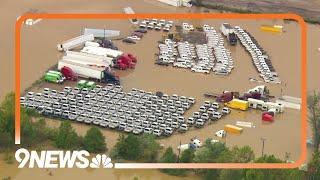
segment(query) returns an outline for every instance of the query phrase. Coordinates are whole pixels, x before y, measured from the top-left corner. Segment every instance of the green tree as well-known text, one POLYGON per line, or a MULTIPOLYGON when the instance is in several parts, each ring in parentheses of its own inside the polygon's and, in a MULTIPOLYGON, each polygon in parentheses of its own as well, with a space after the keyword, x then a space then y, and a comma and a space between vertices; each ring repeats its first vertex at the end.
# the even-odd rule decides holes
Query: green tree
MULTIPOLYGON (((291 179, 298 180, 303 179, 303 173, 297 169, 250 169, 245 171, 245 179, 248 180, 282 180, 291 179)), ((284 163, 283 161, 277 158, 273 155, 265 155, 255 160, 255 163, 284 163)))
POLYGON ((83 143, 84 149, 90 152, 97 153, 101 152, 105 152, 107 149, 105 141, 105 138, 101 132, 97 127, 92 127, 87 131, 85 137, 84 135, 83 143))
POLYGON ((173 151, 172 147, 168 147, 165 151, 165 152, 162 156, 160 160, 161 163, 173 163, 177 162, 177 156, 173 151))
MULTIPOLYGON (((176 163, 177 161, 177 156, 173 151, 172 147, 168 147, 165 151, 161 158, 160 157, 160 162, 163 163, 176 163)), ((188 172, 184 169, 162 169, 161 171, 168 174, 178 176, 182 176, 186 175, 186 172, 188 172)))
POLYGON ((240 169, 241 170, 226 169, 222 169, 224 170, 220 170, 219 174, 219 178, 217 179, 222 180, 229 180, 244 179, 243 177, 244 173, 244 170, 240 169))
POLYGON ((319 93, 314 92, 314 93, 309 95, 307 100, 308 108, 310 114, 309 119, 310 124, 311 124, 313 135, 314 151, 317 152, 319 151, 320 137, 320 108, 319 103, 320 97, 319 93))
POLYGON ((231 153, 233 155, 233 159, 232 162, 243 163, 247 163, 254 160, 254 153, 252 149, 248 146, 245 146, 240 148, 236 146, 232 148, 231 153))
POLYGON ((13 138, 14 134, 14 127, 15 103, 15 97, 14 93, 10 93, 6 95, 4 101, 1 103, 0 108, 0 132, 4 132, 8 133, 12 135, 13 138))
POLYGON ((320 177, 320 153, 318 152, 317 152, 313 154, 313 157, 311 161, 309 162, 308 167, 308 179, 313 180, 319 179, 320 177))
POLYGON ((181 155, 180 162, 183 163, 189 163, 193 162, 194 156, 195 158, 194 150, 192 149, 187 149, 185 150, 181 153, 181 155))
POLYGON ((72 149, 79 149, 81 146, 81 138, 80 138, 72 127, 69 121, 63 121, 60 125, 60 126, 55 138, 55 144, 58 148, 74 150, 72 149))
POLYGON ((156 162, 158 157, 160 146, 160 145, 156 140, 154 135, 148 134, 143 134, 141 137, 141 143, 143 151, 142 153, 142 157, 144 162, 156 162))
POLYGON ((136 136, 132 134, 129 134, 126 138, 125 136, 121 134, 118 139, 118 141, 113 150, 112 155, 113 157, 118 158, 122 158, 128 160, 137 160, 141 158, 142 152, 143 151, 142 146, 141 139, 136 136))

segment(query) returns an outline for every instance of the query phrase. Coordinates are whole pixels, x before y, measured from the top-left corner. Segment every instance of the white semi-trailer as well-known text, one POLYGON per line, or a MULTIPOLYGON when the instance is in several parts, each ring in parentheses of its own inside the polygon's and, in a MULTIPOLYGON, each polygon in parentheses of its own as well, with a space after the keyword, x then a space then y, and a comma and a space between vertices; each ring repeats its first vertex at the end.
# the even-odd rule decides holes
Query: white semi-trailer
MULTIPOLYGON (((135 13, 131 7, 125 7, 124 10, 125 13, 128 14, 135 14, 135 13)), ((132 24, 137 24, 140 22, 136 19, 129 19, 132 24)))
POLYGON ((84 47, 81 51, 81 52, 90 54, 102 56, 115 58, 120 56, 123 55, 123 52, 118 50, 115 50, 107 48, 99 47, 88 46, 84 47))
POLYGON ((91 54, 80 52, 70 51, 66 51, 65 55, 61 58, 64 59, 73 59, 85 62, 92 64, 96 63, 99 64, 104 64, 106 66, 113 66, 113 58, 109 57, 102 56, 91 54))
POLYGON ((85 65, 84 64, 76 63, 71 61, 65 60, 60 60, 58 63, 58 68, 60 71, 63 67, 67 67, 71 69, 72 69, 72 71, 78 75, 78 76, 86 78, 90 78, 99 80, 103 80, 104 78, 104 72, 105 68, 98 67, 85 65))
POLYGON ((82 35, 71 39, 63 42, 62 43, 57 45, 57 49, 60 51, 65 51, 70 50, 74 48, 82 45, 86 43, 85 42, 89 41, 93 41, 94 39, 94 38, 93 34, 85 34, 87 35, 82 35))
POLYGON ((220 30, 224 36, 226 36, 228 40, 230 45, 236 45, 237 41, 237 38, 234 32, 234 28, 228 23, 223 23, 220 28, 220 30))
POLYGON ((233 28, 229 23, 223 23, 220 28, 221 31, 224 36, 228 36, 228 34, 233 33, 234 33, 234 29, 233 28))
POLYGON ((173 6, 178 7, 183 6, 190 7, 193 5, 189 2, 191 2, 191 0, 157 0, 160 2, 173 6))

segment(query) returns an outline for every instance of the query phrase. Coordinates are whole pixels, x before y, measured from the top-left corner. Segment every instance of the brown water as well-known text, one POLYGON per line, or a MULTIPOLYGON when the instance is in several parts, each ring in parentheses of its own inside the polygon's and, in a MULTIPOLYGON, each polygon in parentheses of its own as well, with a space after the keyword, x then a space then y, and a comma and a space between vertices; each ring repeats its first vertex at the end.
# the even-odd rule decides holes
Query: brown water
MULTIPOLYGON (((229 77, 220 77, 212 75, 193 74, 188 71, 166 67, 154 66, 154 54, 157 50, 155 42, 161 38, 161 33, 151 32, 135 45, 126 45, 119 42, 119 48, 127 52, 132 52, 138 56, 139 62, 136 69, 132 72, 120 72, 125 90, 135 87, 152 91, 160 90, 170 94, 175 93, 188 96, 193 96, 201 103, 204 99, 202 93, 207 91, 220 92, 225 89, 238 91, 242 92, 257 85, 249 82, 248 77, 258 77, 249 57, 240 46, 230 48, 235 62, 235 68, 229 77)), ((191 130, 184 134, 177 134, 173 136, 159 141, 165 145, 176 147, 180 142, 187 143, 191 137, 197 136, 201 139, 212 137, 214 132, 222 128, 224 124, 233 123, 237 120, 253 121, 257 128, 245 128, 243 134, 239 136, 228 136, 227 145, 250 145, 259 156, 261 148, 260 137, 267 138, 265 152, 275 154, 281 158, 289 151, 292 160, 298 159, 300 152, 300 135, 299 131, 300 125, 299 112, 288 110, 283 114, 276 117, 276 121, 272 124, 262 124, 260 118, 260 112, 240 113, 234 112, 228 117, 216 123, 199 130, 191 130)), ((0 34, 5 34, 2 38, 2 42, 8 42, 0 44, 0 53, 2 57, 2 64, 0 74, 3 79, 0 89, 0 101, 8 91, 13 90, 13 64, 14 32, 13 25, 16 17, 31 8, 39 9, 46 12, 97 12, 101 13, 108 12, 122 12, 123 7, 130 6, 137 12, 185 12, 190 10, 168 6, 155 2, 145 1, 141 2, 125 0, 104 2, 80 1, 76 2, 68 1, 56 3, 56 1, 45 2, 32 0, 27 2, 19 1, 19 7, 12 1, 5 0, 0 2, 0 22, 7 26, 0 29, 0 34)), ((107 21, 103 20, 97 21, 61 21, 51 20, 49 21, 42 21, 34 26, 24 28, 22 34, 22 68, 21 87, 24 89, 41 76, 46 69, 57 62, 60 55, 56 50, 57 43, 79 34, 82 27, 120 29, 123 34, 130 32, 131 28, 128 21, 107 21)), ((259 31, 260 24, 282 24, 282 21, 248 21, 244 20, 232 21, 227 20, 233 25, 240 25, 252 33, 269 54, 276 69, 286 85, 275 85, 269 86, 273 95, 280 95, 281 86, 285 95, 300 96, 299 75, 300 71, 299 32, 298 24, 292 22, 284 25, 287 32, 281 35, 263 32, 259 31)), ((11 176, 17 179, 27 179, 25 177, 61 179, 67 174, 72 178, 83 179, 90 177, 104 177, 112 179, 132 179, 135 175, 143 179, 171 179, 177 178, 165 175, 156 170, 110 170, 106 172, 102 170, 90 171, 76 169, 70 170, 54 170, 54 176, 50 177, 45 170, 37 169, 25 169, 17 170, 15 165, 6 165, 0 162, 0 173, 0 177, 11 176), (33 177, 35 173, 38 177, 33 177)), ((308 65, 309 79, 308 90, 319 89, 319 75, 316 75, 320 54, 317 50, 320 45, 320 26, 310 25, 309 30, 308 65)), ((119 133, 107 130, 103 130, 109 149, 114 145, 119 133)), ((195 25, 207 23, 217 28, 224 21, 200 20, 191 22, 195 25)), ((82 135, 89 127, 74 123, 73 125, 82 135)), ((47 122, 54 126, 58 125, 55 119, 47 122)), ((192 112, 199 107, 199 103, 191 110, 192 112)), ((198 12, 201 10, 194 8, 190 11, 198 12)))

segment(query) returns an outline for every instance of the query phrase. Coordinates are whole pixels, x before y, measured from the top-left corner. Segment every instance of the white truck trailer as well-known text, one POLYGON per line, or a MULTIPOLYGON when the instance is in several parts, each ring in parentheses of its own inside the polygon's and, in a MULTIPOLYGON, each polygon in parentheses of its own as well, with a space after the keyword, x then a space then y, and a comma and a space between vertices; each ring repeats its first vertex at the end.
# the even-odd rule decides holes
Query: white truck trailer
MULTIPOLYGON (((135 14, 135 13, 131 7, 126 7, 123 9, 126 14, 135 14)), ((140 22, 136 19, 129 19, 132 24, 137 24, 140 22)))
POLYGON ((60 60, 58 63, 58 69, 61 70, 64 66, 71 68, 73 72, 75 72, 78 76, 86 78, 94 78, 92 79, 102 80, 104 77, 104 72, 105 68, 101 68, 93 66, 90 66, 66 60, 60 60))
POLYGON ((98 47, 86 46, 88 47, 84 47, 81 51, 81 52, 90 54, 102 56, 107 57, 115 58, 122 55, 123 53, 122 51, 110 49, 108 48, 98 47))
POLYGON ((220 28, 220 29, 224 36, 228 36, 230 33, 234 33, 234 29, 232 27, 229 23, 223 23, 220 28))
POLYGON ((70 50, 74 48, 82 45, 86 43, 85 42, 89 41, 93 41, 94 39, 94 38, 93 34, 85 34, 87 35, 82 35, 71 39, 63 42, 62 43, 57 45, 57 49, 60 51, 65 51, 70 50))
POLYGON ((91 54, 80 52, 70 51, 66 51, 65 55, 61 58, 64 59, 73 59, 89 63, 89 64, 93 64, 97 63, 98 64, 102 64, 106 66, 113 66, 113 58, 102 56, 91 54))
POLYGON ((157 0, 160 2, 173 6, 178 7, 183 6, 190 7, 193 5, 189 2, 191 2, 191 0, 157 0))
POLYGON ((92 34, 95 36, 93 37, 100 38, 111 38, 115 37, 120 36, 120 31, 116 30, 102 29, 86 28, 84 28, 83 33, 84 35, 88 34, 92 34))

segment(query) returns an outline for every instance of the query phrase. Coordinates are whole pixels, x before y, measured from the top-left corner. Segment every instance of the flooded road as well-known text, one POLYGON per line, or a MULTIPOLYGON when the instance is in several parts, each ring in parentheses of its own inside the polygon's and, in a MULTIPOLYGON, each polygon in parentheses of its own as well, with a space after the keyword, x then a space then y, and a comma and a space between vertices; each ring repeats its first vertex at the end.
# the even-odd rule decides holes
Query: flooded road
MULTIPOLYGON (((221 77, 212 75, 194 74, 188 71, 167 67, 154 66, 154 53, 158 51, 155 42, 161 39, 162 35, 157 32, 150 32, 139 42, 135 45, 127 45, 120 42, 116 42, 121 50, 134 53, 139 59, 136 69, 131 72, 118 72, 126 91, 134 87, 151 91, 161 91, 171 94, 176 94, 196 97, 198 103, 189 111, 187 115, 196 110, 205 99, 202 94, 209 91, 218 93, 224 90, 234 90, 242 92, 258 84, 247 81, 249 77, 259 77, 252 64, 249 56, 241 46, 230 47, 235 64, 235 68, 229 77, 221 77)), ((261 150, 261 137, 267 138, 265 152, 276 155, 280 158, 284 158, 286 152, 289 152, 292 160, 298 159, 300 152, 300 113, 289 109, 284 114, 276 116, 276 121, 272 124, 261 124, 260 112, 240 113, 234 110, 231 115, 202 129, 193 129, 184 134, 176 134, 168 138, 158 140, 167 147, 171 145, 175 149, 179 142, 187 143, 191 137, 196 136, 203 140, 209 137, 214 138, 213 133, 228 123, 234 124, 237 120, 249 121, 255 124, 257 128, 245 128, 243 134, 239 136, 229 135, 227 139, 227 146, 240 145, 250 145, 259 157, 261 150)), ((13 82, 14 22, 16 17, 32 8, 47 12, 84 12, 88 13, 95 12, 101 13, 122 12, 123 7, 130 6, 137 12, 185 12, 189 9, 171 7, 155 2, 146 1, 141 2, 125 0, 105 2, 101 1, 95 2, 83 0, 78 2, 67 1, 58 3, 32 0, 20 2, 18 7, 14 1, 4 0, 0 2, 0 22, 8 25, 0 30, 0 34, 9 34, 3 37, 0 47, 0 53, 3 59, 0 74, 3 80, 0 89, 0 101, 5 94, 13 89, 13 82)), ((45 70, 57 62, 61 54, 56 51, 56 44, 62 41, 80 34, 80 30, 85 27, 98 28, 120 29, 122 34, 127 34, 132 30, 127 20, 106 20, 66 21, 48 20, 40 22, 34 26, 24 28, 22 34, 21 84, 22 90, 29 86, 37 79, 41 77, 45 70)), ((271 57, 274 66, 285 85, 268 85, 272 95, 279 96, 282 88, 284 94, 294 96, 300 96, 300 50, 299 27, 295 22, 286 23, 266 20, 252 21, 243 20, 233 21, 227 21, 233 25, 239 25, 248 30, 259 42, 271 57), (263 24, 283 24, 287 32, 280 35, 260 31, 259 26, 263 24)), ((94 171, 74 169, 70 170, 64 169, 54 170, 52 177, 44 169, 17 169, 15 165, 7 165, 0 161, 0 172, 0 178, 10 176, 16 179, 25 179, 29 177, 35 179, 63 179, 67 173, 71 179, 75 178, 79 179, 98 178, 104 177, 110 179, 132 179, 136 176, 140 179, 178 179, 178 178, 166 175, 156 170, 98 170, 94 171)), ((319 60, 320 52, 316 49, 320 48, 320 27, 315 25, 309 25, 308 48, 308 90, 319 89, 320 76, 316 74, 320 65, 319 60)), ((103 130, 109 150, 115 143, 119 134, 109 130, 103 130)), ((200 20, 191 22, 195 25, 201 25, 205 23, 212 25, 217 29, 224 20, 200 20)), ((85 133, 89 126, 73 123, 73 127, 81 134, 85 133)), ((48 125, 59 126, 58 120, 48 120, 48 125)), ((192 8, 191 12, 201 12, 202 10, 192 8)))

